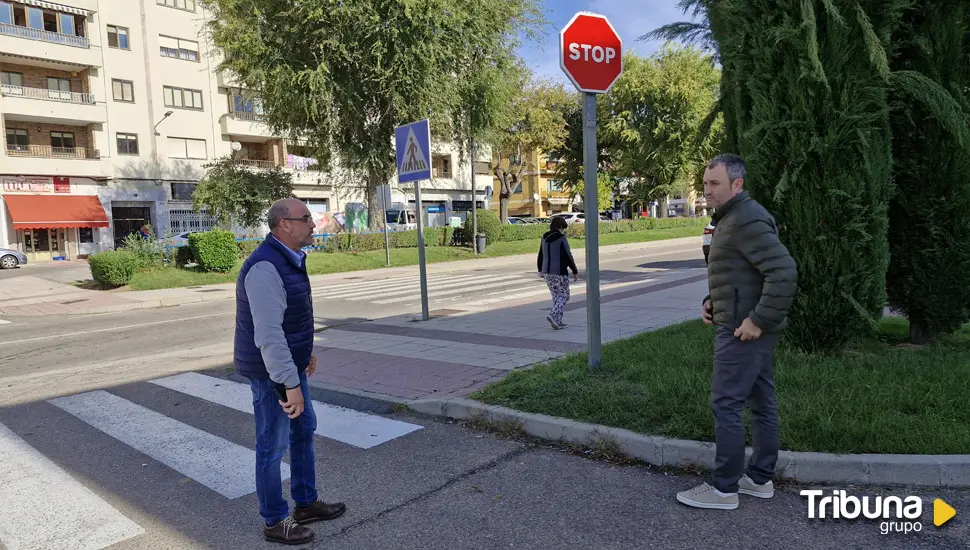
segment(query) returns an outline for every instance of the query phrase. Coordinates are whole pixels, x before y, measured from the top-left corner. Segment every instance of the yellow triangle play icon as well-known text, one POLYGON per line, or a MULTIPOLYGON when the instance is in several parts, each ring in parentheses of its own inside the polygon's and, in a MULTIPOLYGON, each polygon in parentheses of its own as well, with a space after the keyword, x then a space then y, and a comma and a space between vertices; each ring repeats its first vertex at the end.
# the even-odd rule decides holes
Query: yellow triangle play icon
POLYGON ((934 525, 939 527, 947 522, 956 515, 956 510, 941 499, 934 499, 934 525))

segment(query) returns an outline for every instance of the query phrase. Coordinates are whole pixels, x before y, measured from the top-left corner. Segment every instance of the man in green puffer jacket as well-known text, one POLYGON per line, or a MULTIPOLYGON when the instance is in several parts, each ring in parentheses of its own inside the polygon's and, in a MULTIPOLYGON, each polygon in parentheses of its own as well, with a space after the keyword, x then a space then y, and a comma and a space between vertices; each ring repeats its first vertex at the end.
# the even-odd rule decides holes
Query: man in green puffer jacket
POLYGON ((702 315, 706 323, 716 325, 714 370, 712 379, 711 406, 715 421, 716 459, 709 482, 677 494, 679 502, 699 508, 732 509, 738 507, 738 493, 764 498, 773 496, 773 477, 779 449, 779 426, 774 381, 774 347, 787 326, 787 318, 797 290, 797 270, 795 262, 779 238, 774 218, 743 189, 746 165, 736 155, 718 155, 708 166, 704 174, 705 197, 715 209, 713 233, 708 260, 709 294, 703 301, 702 315), (746 402, 752 410, 754 453, 745 469, 745 439, 742 412, 746 402))

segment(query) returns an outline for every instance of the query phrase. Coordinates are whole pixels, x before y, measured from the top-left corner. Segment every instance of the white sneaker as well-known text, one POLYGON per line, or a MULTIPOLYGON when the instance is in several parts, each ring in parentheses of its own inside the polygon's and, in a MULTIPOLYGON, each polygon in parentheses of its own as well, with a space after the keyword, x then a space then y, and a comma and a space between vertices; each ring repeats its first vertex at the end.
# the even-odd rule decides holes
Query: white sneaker
POLYGON ((694 488, 686 491, 677 493, 676 498, 682 503, 696 508, 732 510, 737 508, 739 500, 737 493, 726 494, 720 493, 706 482, 694 488))
POLYGON ((774 494, 773 482, 770 480, 764 484, 760 485, 756 484, 746 473, 739 481, 739 486, 738 493, 753 496, 758 498, 767 499, 772 498, 774 494))

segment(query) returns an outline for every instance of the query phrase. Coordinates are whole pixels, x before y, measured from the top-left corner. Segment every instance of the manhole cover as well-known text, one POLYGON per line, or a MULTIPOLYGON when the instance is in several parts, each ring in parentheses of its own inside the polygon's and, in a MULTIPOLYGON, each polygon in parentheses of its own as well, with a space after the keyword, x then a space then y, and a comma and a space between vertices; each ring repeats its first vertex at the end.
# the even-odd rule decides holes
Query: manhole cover
POLYGON ((61 305, 69 305, 88 301, 88 299, 76 299, 78 300, 73 300, 62 302, 61 301, 61 305))

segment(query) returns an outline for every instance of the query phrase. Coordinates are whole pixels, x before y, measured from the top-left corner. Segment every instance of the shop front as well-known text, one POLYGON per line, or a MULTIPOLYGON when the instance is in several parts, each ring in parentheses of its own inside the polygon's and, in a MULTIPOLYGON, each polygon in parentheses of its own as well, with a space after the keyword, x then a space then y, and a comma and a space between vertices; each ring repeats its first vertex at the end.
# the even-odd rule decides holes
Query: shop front
POLYGON ((35 181, 32 186, 14 188, 4 187, 3 201, 15 232, 17 247, 27 255, 29 263, 83 258, 99 250, 97 232, 110 226, 104 207, 96 195, 71 195, 68 187, 56 192, 47 193, 43 182, 35 181))

